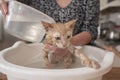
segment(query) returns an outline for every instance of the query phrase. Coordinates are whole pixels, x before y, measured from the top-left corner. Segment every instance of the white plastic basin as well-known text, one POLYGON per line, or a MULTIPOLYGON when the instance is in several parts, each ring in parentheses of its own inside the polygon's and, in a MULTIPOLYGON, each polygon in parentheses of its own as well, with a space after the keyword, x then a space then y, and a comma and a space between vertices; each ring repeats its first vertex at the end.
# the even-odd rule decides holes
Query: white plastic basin
POLYGON ((41 44, 39 43, 27 44, 23 42, 19 41, 18 41, 11 47, 4 50, 0 52, 0 72, 7 74, 8 80, 102 80, 102 76, 111 70, 114 58, 114 54, 110 52, 108 52, 98 48, 90 46, 84 46, 83 48, 83 52, 91 58, 96 59, 101 64, 101 68, 97 70, 95 69, 90 68, 82 66, 81 67, 80 61, 76 63, 73 67, 74 68, 68 69, 43 69, 42 63, 41 62, 42 60, 40 56, 41 48, 41 44))
MULTIPOLYGON (((114 55, 116 56, 113 58, 115 58, 113 63, 113 67, 117 67, 120 68, 120 57, 118 55, 114 55)), ((117 49, 120 53, 120 45, 119 45, 117 46, 116 47, 116 51, 117 49)))

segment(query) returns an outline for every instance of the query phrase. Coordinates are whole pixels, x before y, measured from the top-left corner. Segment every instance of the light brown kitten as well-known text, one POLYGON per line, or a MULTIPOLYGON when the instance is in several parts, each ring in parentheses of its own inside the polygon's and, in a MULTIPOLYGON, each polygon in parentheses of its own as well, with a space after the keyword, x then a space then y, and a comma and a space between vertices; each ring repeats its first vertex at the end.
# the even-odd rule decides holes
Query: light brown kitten
POLYGON ((52 68, 54 64, 56 64, 60 62, 62 62, 66 68, 70 68, 74 62, 75 61, 75 57, 76 57, 80 58, 82 63, 86 66, 98 69, 99 67, 100 69, 100 67, 99 63, 94 60, 89 59, 80 49, 74 47, 70 42, 71 38, 72 38, 72 34, 76 20, 71 20, 71 21, 64 23, 49 23, 42 21, 42 23, 46 30, 46 37, 44 41, 43 42, 44 46, 47 42, 48 43, 55 45, 60 48, 64 48, 68 50, 68 53, 64 56, 58 56, 54 54, 54 52, 49 50, 44 47, 43 50, 43 55, 45 63, 46 64, 48 68, 52 68))

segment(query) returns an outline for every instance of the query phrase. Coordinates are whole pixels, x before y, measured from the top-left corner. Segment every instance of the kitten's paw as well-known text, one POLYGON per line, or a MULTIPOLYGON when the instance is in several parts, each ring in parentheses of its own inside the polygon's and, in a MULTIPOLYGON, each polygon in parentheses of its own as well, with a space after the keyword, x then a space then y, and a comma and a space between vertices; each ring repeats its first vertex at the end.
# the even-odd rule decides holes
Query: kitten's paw
POLYGON ((83 59, 82 64, 88 67, 95 68, 95 69, 99 69, 100 68, 100 64, 96 61, 95 60, 91 60, 87 59, 89 60, 84 60, 83 59))
POLYGON ((97 61, 93 60, 91 60, 91 67, 97 69, 99 69, 101 67, 99 63, 97 61))
POLYGON ((72 63, 65 63, 64 66, 65 64, 65 68, 71 68, 72 67, 72 63))
POLYGON ((47 66, 46 64, 47 68, 51 69, 54 68, 55 65, 53 64, 47 64, 47 66))

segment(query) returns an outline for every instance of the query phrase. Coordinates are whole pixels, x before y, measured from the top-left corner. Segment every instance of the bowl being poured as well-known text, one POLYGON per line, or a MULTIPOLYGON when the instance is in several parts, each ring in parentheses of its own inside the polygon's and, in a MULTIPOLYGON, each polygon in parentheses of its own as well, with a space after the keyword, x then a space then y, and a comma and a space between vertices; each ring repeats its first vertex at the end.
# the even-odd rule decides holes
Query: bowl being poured
POLYGON ((10 33, 9 34, 21 39, 29 42, 40 42, 43 38, 45 34, 45 30, 42 24, 41 25, 41 21, 46 21, 50 23, 55 23, 55 22, 52 18, 45 14, 31 7, 19 2, 15 1, 10 1, 9 4, 9 13, 6 18, 5 27, 6 32, 10 33))

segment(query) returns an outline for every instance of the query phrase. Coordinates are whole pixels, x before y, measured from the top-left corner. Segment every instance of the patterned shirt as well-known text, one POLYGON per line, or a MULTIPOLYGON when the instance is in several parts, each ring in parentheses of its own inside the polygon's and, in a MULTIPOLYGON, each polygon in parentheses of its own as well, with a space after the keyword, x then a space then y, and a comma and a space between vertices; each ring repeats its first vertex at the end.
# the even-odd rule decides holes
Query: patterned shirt
POLYGON ((70 4, 64 8, 61 8, 56 1, 57 0, 17 0, 20 2, 24 3, 33 7, 39 10, 53 18, 56 22, 61 22, 63 23, 73 19, 77 19, 77 20, 73 33, 73 35, 75 35, 81 32, 86 31, 90 33, 92 37, 92 41, 90 42, 93 42, 97 37, 97 33, 98 33, 97 29, 98 25, 99 13, 99 0, 72 0, 70 4))

